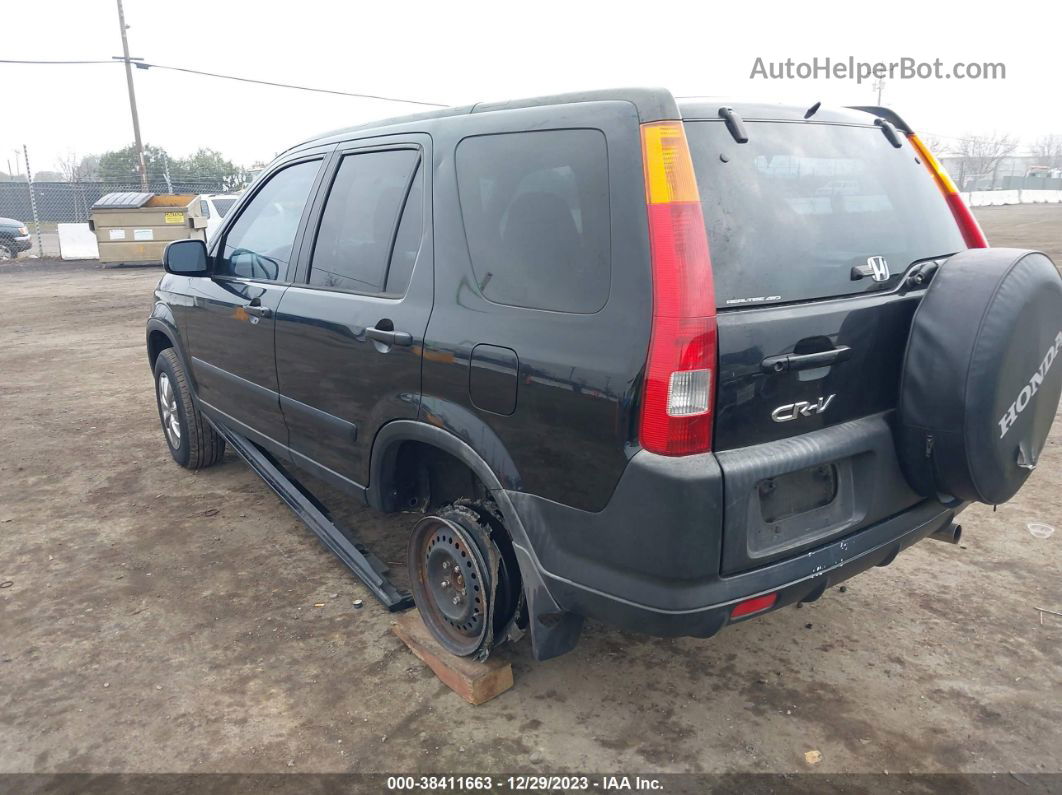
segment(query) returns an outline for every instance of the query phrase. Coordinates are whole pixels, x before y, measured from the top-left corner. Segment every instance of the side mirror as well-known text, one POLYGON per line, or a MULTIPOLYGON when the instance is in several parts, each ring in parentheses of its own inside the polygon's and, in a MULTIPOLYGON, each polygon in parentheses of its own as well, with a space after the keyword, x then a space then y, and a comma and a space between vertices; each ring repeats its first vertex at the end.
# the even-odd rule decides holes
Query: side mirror
POLYGON ((170 242, 164 250, 163 259, 163 264, 166 271, 172 274, 191 276, 206 276, 209 271, 209 261, 205 243, 197 239, 183 239, 170 242))

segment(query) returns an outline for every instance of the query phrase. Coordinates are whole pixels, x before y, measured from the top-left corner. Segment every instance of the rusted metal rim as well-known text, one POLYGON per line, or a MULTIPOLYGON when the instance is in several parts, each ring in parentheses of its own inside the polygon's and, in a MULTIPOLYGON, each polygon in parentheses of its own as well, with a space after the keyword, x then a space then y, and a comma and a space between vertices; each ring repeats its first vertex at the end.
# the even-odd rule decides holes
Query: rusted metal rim
POLYGON ((409 548, 409 559, 411 586, 416 604, 425 623, 439 642, 449 651, 458 656, 472 656, 487 642, 490 627, 488 601, 492 592, 492 583, 482 555, 470 532, 455 522, 436 516, 427 516, 414 527, 409 548))

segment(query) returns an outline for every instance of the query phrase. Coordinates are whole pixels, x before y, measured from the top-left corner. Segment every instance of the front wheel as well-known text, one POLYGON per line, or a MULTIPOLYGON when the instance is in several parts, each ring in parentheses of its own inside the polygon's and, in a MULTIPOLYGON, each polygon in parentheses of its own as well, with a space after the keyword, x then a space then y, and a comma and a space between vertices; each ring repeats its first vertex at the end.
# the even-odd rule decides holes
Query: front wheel
POLYGON ((17 252, 7 243, 0 241, 0 261, 5 261, 15 259, 17 256, 17 252))
POLYGON ((195 470, 211 466, 222 460, 225 447, 224 439, 206 421, 193 403, 186 372, 172 347, 162 351, 157 358, 154 370, 158 411, 167 445, 175 462, 188 469, 195 470))

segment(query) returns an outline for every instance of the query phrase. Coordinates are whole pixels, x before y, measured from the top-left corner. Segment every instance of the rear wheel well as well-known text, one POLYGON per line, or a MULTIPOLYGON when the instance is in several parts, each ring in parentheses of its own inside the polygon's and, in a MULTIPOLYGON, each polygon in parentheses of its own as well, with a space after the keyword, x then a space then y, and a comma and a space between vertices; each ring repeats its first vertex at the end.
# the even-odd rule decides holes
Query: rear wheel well
POLYGON ((149 333, 147 345, 150 365, 154 368, 157 358, 162 351, 173 346, 171 339, 164 333, 158 330, 154 330, 149 333))
POLYGON ((420 511, 425 512, 462 499, 481 501, 490 501, 490 493, 486 486, 471 468, 451 454, 435 446, 420 441, 406 441, 400 443, 393 456, 388 456, 394 463, 389 472, 383 496, 385 510, 420 511))

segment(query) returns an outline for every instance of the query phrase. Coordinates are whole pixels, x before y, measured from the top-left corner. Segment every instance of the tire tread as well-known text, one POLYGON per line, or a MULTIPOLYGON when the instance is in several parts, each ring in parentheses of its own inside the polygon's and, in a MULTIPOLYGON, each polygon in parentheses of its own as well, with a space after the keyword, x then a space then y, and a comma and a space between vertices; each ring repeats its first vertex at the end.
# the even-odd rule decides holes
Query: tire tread
POLYGON ((156 375, 161 366, 166 369, 174 382, 174 387, 187 428, 184 438, 188 440, 187 458, 183 461, 175 454, 174 459, 185 468, 195 471, 216 465, 223 459, 225 450, 225 440, 206 420, 193 402, 188 376, 176 352, 171 347, 160 352, 156 365, 156 375))

